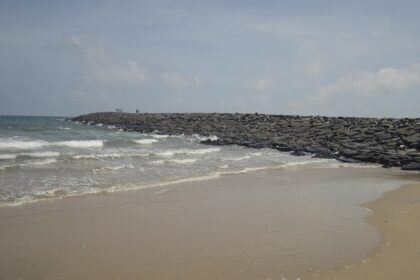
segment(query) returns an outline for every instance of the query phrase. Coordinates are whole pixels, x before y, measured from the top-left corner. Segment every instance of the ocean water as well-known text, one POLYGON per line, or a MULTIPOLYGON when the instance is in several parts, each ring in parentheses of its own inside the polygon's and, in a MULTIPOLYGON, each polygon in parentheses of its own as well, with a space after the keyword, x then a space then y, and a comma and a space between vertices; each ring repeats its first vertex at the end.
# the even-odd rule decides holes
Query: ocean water
POLYGON ((62 198, 68 196, 129 190, 160 186, 189 181, 212 179, 223 175, 243 173, 264 169, 279 169, 336 168, 346 165, 333 160, 312 158, 308 156, 298 157, 271 149, 254 149, 236 146, 208 146, 198 143, 207 138, 197 135, 188 136, 182 135, 162 135, 157 131, 151 134, 144 134, 133 132, 125 132, 111 126, 99 125, 91 126, 68 121, 58 117, 38 117, 0 116, 0 206, 11 206, 46 199, 62 198))

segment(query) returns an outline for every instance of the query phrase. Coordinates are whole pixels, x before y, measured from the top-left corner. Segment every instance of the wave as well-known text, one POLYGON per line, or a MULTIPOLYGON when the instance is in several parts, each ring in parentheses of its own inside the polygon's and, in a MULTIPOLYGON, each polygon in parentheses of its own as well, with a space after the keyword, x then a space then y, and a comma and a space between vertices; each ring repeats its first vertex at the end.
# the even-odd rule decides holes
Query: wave
POLYGON ((21 150, 37 149, 48 146, 65 146, 77 148, 103 147, 103 140, 74 140, 54 142, 49 142, 38 140, 31 141, 25 140, 7 139, 5 140, 0 140, 0 149, 23 149, 21 150))
POLYGON ((21 166, 40 166, 47 165, 57 162, 57 160, 55 159, 46 159, 44 160, 39 160, 26 163, 23 163, 19 165, 21 166))
POLYGON ((15 154, 0 154, 0 160, 9 160, 14 159, 18 156, 15 154))
POLYGON ((19 154, 16 156, 21 157, 26 157, 39 158, 43 158, 56 157, 60 156, 60 153, 58 152, 46 151, 48 152, 39 152, 25 153, 19 154))
POLYGON ((60 153, 58 152, 47 151, 45 152, 35 152, 29 153, 9 154, 0 154, 0 160, 12 160, 18 158, 43 158, 56 157, 60 156, 60 153))
POLYGON ((32 149, 41 148, 49 144, 48 142, 42 141, 27 141, 12 139, 7 139, 3 140, 0 140, 0 149, 32 149))
POLYGON ((258 157, 262 155, 261 151, 256 153, 249 153, 242 156, 236 157, 228 157, 222 158, 222 160, 229 161, 240 161, 247 160, 253 157, 258 157))
POLYGON ((186 165, 195 163, 196 161, 197 163, 197 159, 170 159, 168 160, 159 160, 151 161, 150 164, 155 165, 161 165, 169 163, 184 164, 186 165))
POLYGON ((140 144, 150 144, 158 142, 158 140, 156 139, 141 139, 137 140, 133 140, 135 143, 140 144))
POLYGON ((157 139, 164 139, 170 137, 170 135, 158 134, 151 134, 148 136, 150 136, 157 139))
POLYGON ((211 153, 218 152, 222 149, 220 148, 205 148, 203 149, 184 149, 172 150, 168 150, 156 153, 157 156, 171 157, 177 154, 184 154, 197 155, 201 155, 211 153))
POLYGON ((69 127, 58 127, 59 130, 71 130, 71 128, 69 127))
POLYGON ((23 163, 16 164, 2 165, 0 166, 0 170, 4 170, 16 168, 27 167, 35 167, 53 164, 54 163, 58 161, 55 159, 45 159, 43 160, 36 160, 23 163))
POLYGON ((130 163, 129 164, 114 166, 105 166, 98 168, 92 169, 93 172, 110 171, 115 171, 123 169, 133 169, 134 167, 134 165, 130 163))
POLYGON ((193 140, 202 141, 209 140, 214 141, 218 140, 218 137, 214 135, 206 136, 201 135, 197 134, 194 134, 190 136, 190 139, 193 140))
POLYGON ((110 153, 106 154, 96 154, 80 155, 76 155, 71 158, 75 159, 96 159, 113 158, 119 158, 124 156, 123 154, 115 153, 110 153))
POLYGON ((76 155, 72 156, 72 159, 79 160, 100 160, 110 158, 110 159, 114 158, 135 157, 147 157, 151 155, 150 153, 129 153, 125 154, 119 153, 105 153, 103 154, 88 154, 76 155))
POLYGON ((101 140, 68 140, 70 141, 65 141, 55 142, 49 143, 52 145, 65 146, 75 148, 85 148, 98 147, 102 147, 104 142, 101 140))

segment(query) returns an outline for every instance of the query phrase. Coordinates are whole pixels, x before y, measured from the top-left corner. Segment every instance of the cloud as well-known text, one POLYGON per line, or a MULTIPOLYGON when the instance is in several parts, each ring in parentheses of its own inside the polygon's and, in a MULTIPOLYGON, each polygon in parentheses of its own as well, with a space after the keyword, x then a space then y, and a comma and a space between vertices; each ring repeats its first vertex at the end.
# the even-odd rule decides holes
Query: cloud
POLYGON ((64 39, 64 47, 73 53, 80 55, 86 68, 86 80, 99 85, 115 88, 128 87, 140 88, 149 78, 146 69, 140 65, 136 60, 130 60, 123 62, 117 61, 108 54, 103 47, 97 44, 86 42, 75 36, 66 36, 64 39))
POLYGON ((312 101, 322 101, 336 94, 345 93, 364 95, 374 95, 397 94, 401 93, 410 88, 415 86, 420 85, 420 64, 413 64, 403 68, 395 68, 389 67, 380 69, 376 72, 363 72, 356 74, 352 74, 339 78, 335 83, 321 87, 317 95, 311 98, 312 101))
POLYGON ((301 57, 302 57, 306 60, 306 64, 304 68, 305 72, 315 75, 321 74, 321 73, 324 69, 326 64, 325 59, 322 55, 320 51, 318 45, 313 42, 305 42, 301 47, 299 51, 301 57))
POLYGON ((247 88, 257 92, 262 92, 267 91, 273 88, 274 83, 274 79, 269 77, 263 77, 249 83, 246 83, 245 86, 247 88))
POLYGON ((162 75, 162 80, 164 84, 170 87, 177 89, 198 88, 202 86, 202 83, 200 78, 196 76, 190 77, 185 77, 174 71, 167 71, 169 72, 164 72, 162 75))
POLYGON ((250 29, 258 32, 272 34, 289 37, 302 37, 323 36, 328 35, 326 31, 321 29, 315 28, 303 22, 295 21, 272 21, 270 22, 266 22, 249 25, 250 29))

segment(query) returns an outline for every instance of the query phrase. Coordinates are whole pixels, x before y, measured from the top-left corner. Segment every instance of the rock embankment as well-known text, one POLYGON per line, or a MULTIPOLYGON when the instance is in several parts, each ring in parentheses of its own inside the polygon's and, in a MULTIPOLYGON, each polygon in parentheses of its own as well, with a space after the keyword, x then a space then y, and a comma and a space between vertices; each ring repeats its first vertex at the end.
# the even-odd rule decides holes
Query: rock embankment
POLYGON ((414 119, 394 119, 390 118, 382 119, 373 118, 302 116, 251 114, 189 113, 150 113, 138 114, 130 113, 110 112, 108 113, 96 113, 79 116, 72 120, 84 123, 113 125, 126 130, 146 133, 157 131, 162 134, 189 134, 216 135, 218 140, 206 140, 201 143, 212 145, 229 145, 233 144, 256 148, 271 148, 299 155, 310 153, 317 157, 326 158, 333 158, 346 162, 368 162, 381 164, 385 167, 391 167, 398 166, 405 170, 420 170, 420 118, 414 119))

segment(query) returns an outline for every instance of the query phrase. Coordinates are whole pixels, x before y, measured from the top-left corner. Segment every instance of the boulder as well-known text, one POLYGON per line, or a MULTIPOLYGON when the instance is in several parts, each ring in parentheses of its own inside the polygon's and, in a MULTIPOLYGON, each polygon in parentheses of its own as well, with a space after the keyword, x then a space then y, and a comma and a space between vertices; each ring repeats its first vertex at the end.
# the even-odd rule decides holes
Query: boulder
POLYGON ((420 162, 412 162, 402 165, 401 169, 404 170, 420 170, 420 162))

